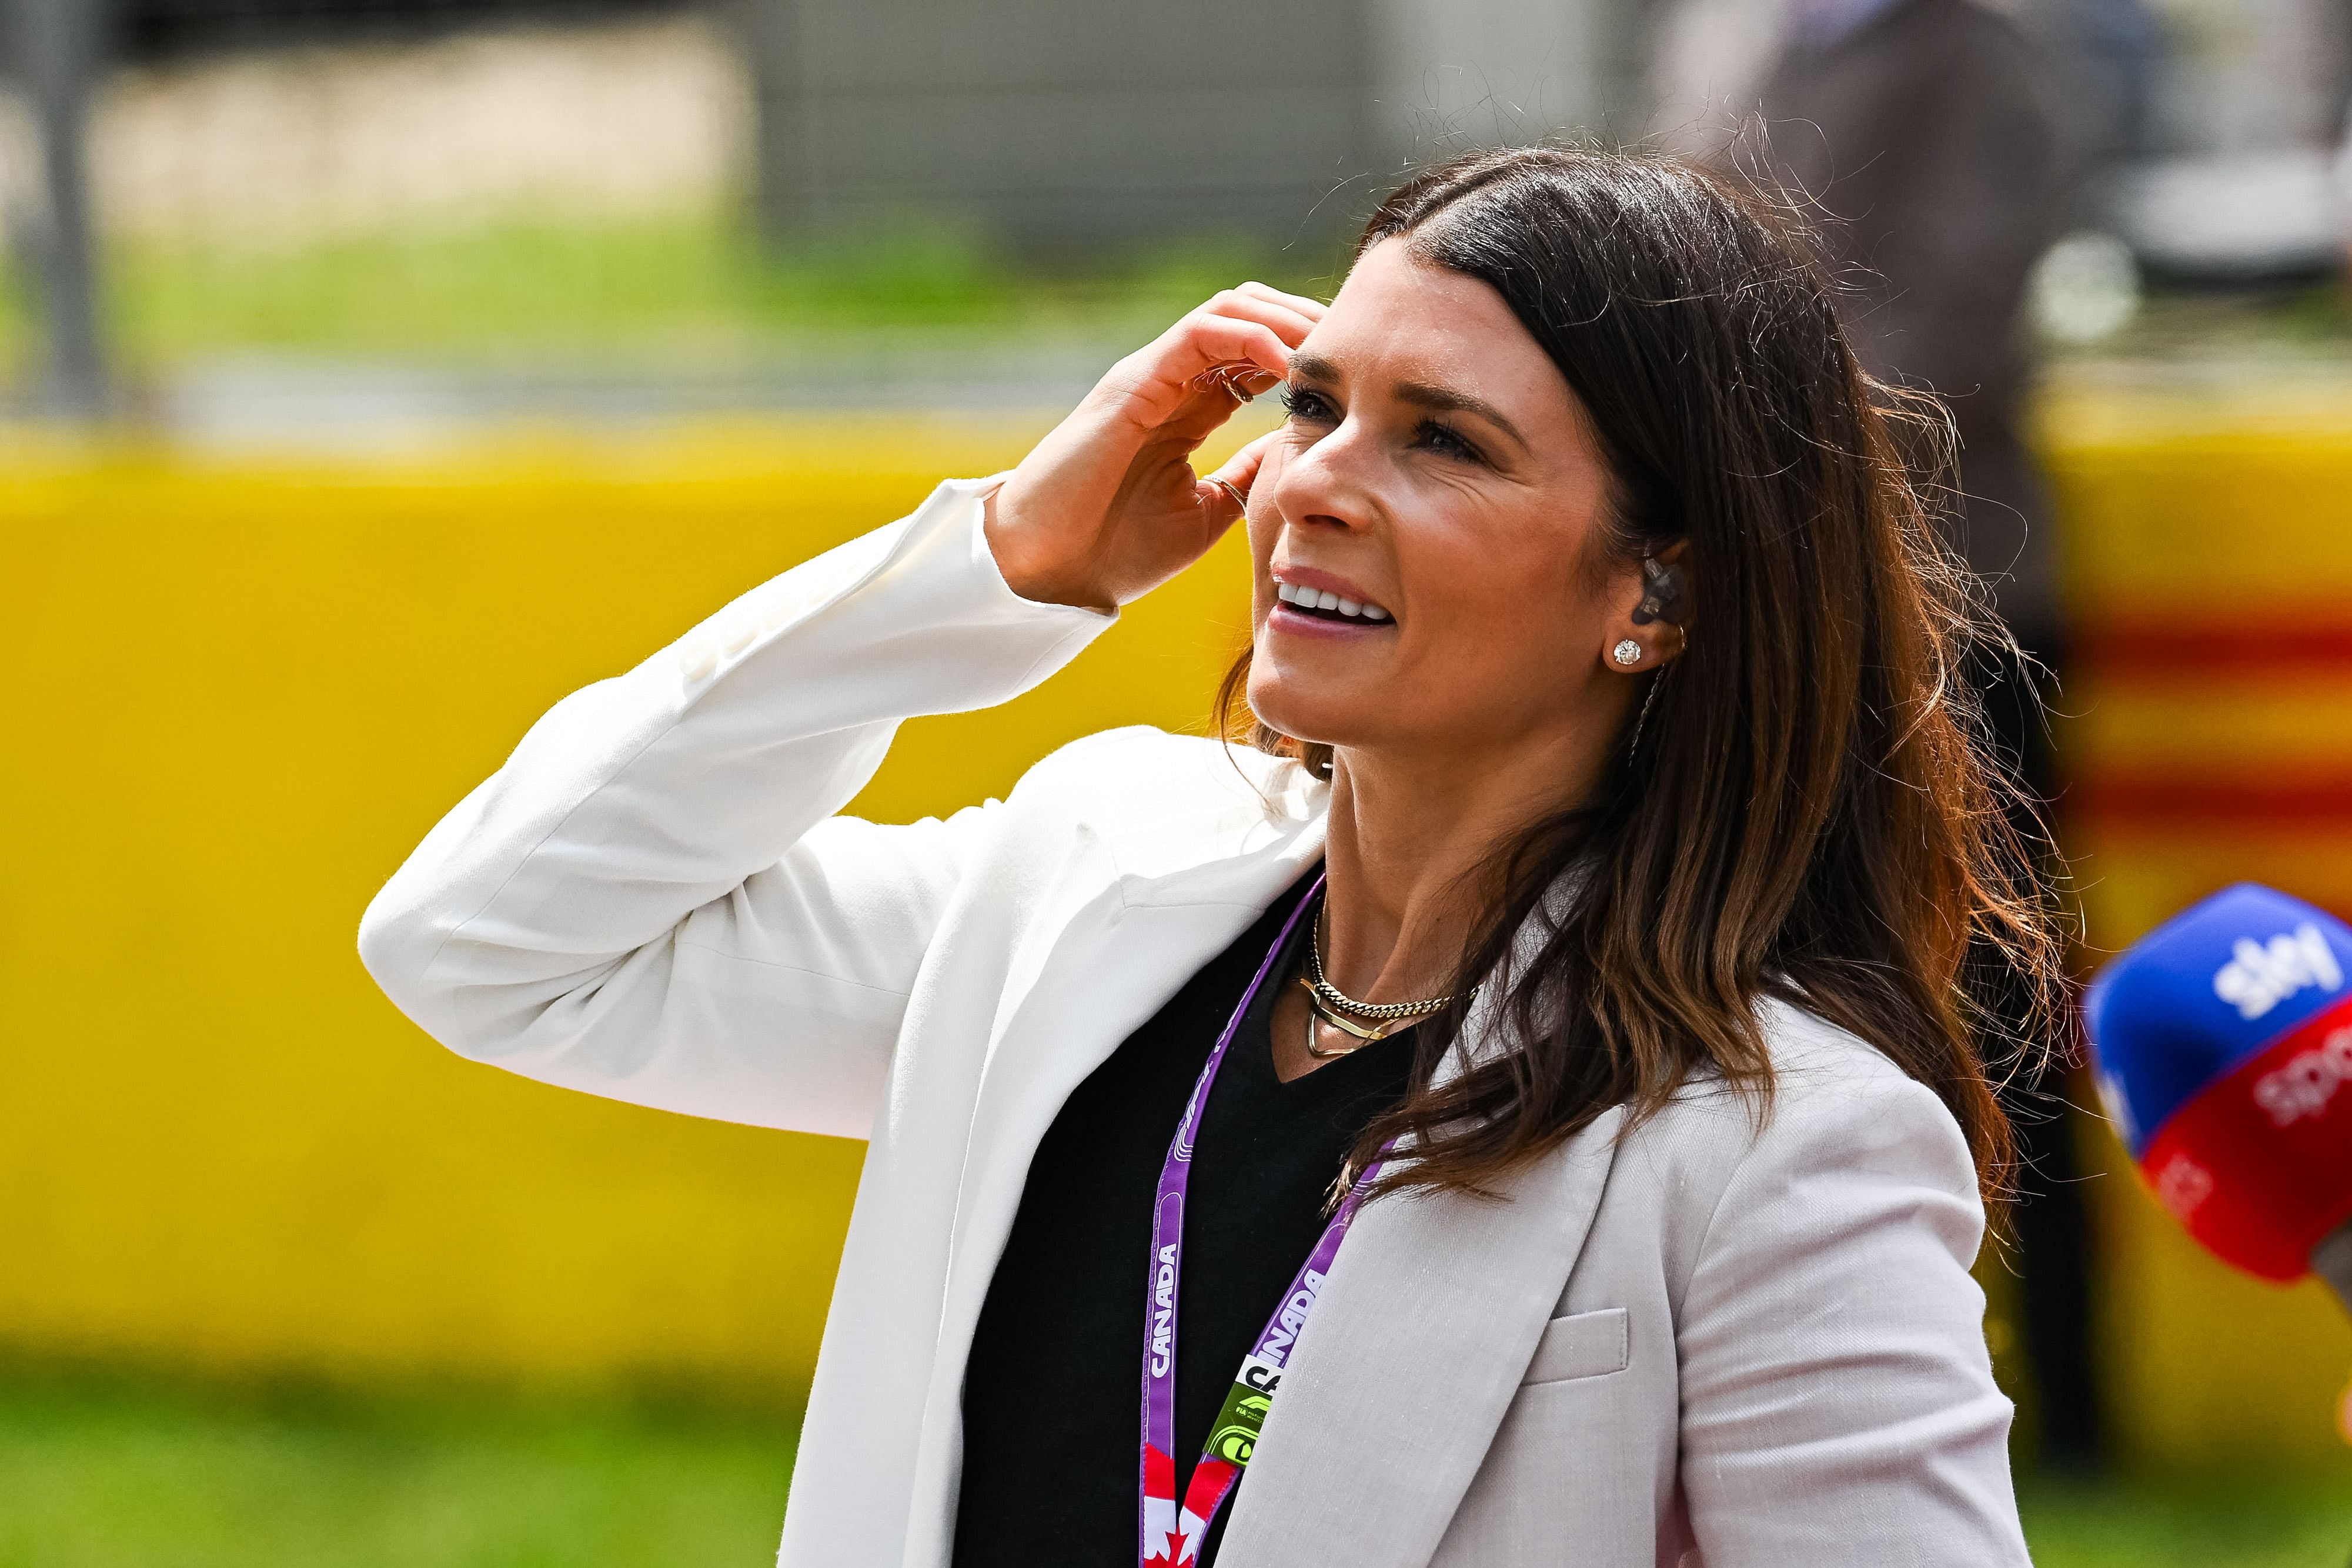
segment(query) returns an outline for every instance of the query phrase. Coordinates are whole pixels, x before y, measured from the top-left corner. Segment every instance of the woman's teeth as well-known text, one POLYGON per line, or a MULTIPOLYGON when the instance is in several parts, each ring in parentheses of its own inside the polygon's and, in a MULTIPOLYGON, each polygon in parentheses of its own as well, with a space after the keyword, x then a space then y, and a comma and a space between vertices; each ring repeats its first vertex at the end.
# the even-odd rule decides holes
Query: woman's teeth
POLYGON ((1390 612, 1379 605, 1342 598, 1331 591, 1295 586, 1276 579, 1276 584, 1278 599, 1301 610, 1333 613, 1345 618, 1379 622, 1390 620, 1390 612))

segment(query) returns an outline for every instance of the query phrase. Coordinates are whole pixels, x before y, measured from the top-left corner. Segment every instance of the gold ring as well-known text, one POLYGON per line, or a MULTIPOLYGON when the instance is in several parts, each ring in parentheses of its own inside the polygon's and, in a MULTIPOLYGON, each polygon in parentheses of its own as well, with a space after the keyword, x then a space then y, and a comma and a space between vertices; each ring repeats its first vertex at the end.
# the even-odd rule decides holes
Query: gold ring
POLYGON ((1237 509, 1246 514, 1246 497, 1236 486, 1223 477, 1212 476, 1209 482, 1222 489, 1234 500, 1237 509))
POLYGON ((1253 401, 1255 395, 1243 384, 1242 378, 1253 372, 1249 367, 1234 366, 1216 366, 1194 378, 1194 385, 1223 390, 1244 404, 1253 401))

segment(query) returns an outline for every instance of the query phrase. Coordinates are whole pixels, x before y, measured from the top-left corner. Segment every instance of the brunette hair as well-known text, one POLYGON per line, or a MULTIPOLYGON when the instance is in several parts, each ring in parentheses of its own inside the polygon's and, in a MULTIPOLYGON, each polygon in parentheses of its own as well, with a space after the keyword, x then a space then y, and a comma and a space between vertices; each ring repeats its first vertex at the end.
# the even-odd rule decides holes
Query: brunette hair
MULTIPOLYGON (((2013 1142, 1990 1077, 2036 1051, 2060 1011, 2062 945, 2037 862, 2040 832, 2018 785, 1988 749, 1966 669, 1989 648, 2012 648, 1937 534, 1932 486, 1914 475, 1919 450, 1949 451, 1948 423, 1935 403, 1872 382, 1848 345, 1815 246, 1786 204, 1733 175, 1663 155, 1542 147, 1472 153, 1412 179, 1372 214, 1356 252, 1396 237, 1421 261, 1485 281, 1559 366, 1596 433, 1614 481, 1604 550, 1620 562, 1685 542, 1690 630, 1681 656, 1643 680, 1639 748, 1621 735, 1605 788, 1498 845, 1480 886, 1490 901, 1454 985, 1483 984, 1506 1044, 1441 1080, 1437 1069, 1466 1016, 1459 1006, 1421 1028, 1410 1092, 1363 1134, 1350 1169, 1400 1136, 1414 1149, 1381 1186, 1481 1191, 1622 1103, 1638 1125, 1694 1077, 1715 1072, 1769 1106, 1773 1070, 1756 1005, 1779 997, 1861 1037, 1943 1100, 1965 1134, 1989 1199, 2005 1189, 2013 1142)), ((1281 737, 1245 711, 1246 651, 1220 696, 1223 730, 1328 776, 1332 748, 1281 737)))

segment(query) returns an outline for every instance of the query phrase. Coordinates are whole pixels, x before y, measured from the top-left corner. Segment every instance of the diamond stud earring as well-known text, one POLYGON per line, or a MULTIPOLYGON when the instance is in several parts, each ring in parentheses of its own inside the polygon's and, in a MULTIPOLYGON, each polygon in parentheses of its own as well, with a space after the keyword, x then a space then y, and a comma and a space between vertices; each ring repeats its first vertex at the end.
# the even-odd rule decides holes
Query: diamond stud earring
POLYGON ((1643 646, 1636 641, 1628 637, 1615 644, 1612 652, 1612 659, 1621 665, 1630 666, 1638 664, 1643 656, 1643 646))

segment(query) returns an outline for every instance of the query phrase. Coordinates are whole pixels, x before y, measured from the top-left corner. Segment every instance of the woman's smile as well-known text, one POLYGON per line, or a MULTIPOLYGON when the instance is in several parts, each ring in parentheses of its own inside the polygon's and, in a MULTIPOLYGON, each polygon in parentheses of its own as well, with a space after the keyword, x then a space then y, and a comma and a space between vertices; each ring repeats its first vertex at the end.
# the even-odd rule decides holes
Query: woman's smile
POLYGON ((1393 612, 1347 579, 1309 568, 1285 565, 1271 571, 1276 600, 1269 613, 1269 626, 1276 631, 1319 635, 1362 633, 1392 631, 1395 625, 1393 612))

